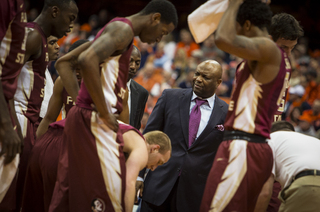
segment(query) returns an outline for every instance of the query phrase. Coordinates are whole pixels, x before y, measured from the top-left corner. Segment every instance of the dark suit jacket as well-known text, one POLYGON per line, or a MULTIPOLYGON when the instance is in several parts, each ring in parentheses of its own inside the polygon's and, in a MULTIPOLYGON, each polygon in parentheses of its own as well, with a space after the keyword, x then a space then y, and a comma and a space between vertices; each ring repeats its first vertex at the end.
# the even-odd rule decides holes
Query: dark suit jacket
POLYGON ((208 123, 206 127, 190 148, 188 146, 188 137, 189 115, 190 106, 192 94, 192 89, 168 89, 163 92, 150 116, 144 133, 154 130, 159 130, 164 132, 170 137, 172 144, 172 155, 170 160, 165 164, 159 167, 154 171, 149 171, 144 183, 143 200, 155 205, 161 205, 168 196, 174 185, 181 171, 181 173, 177 190, 177 208, 179 212, 198 212, 200 206, 206 182, 207 177, 211 168, 215 155, 219 145, 222 141, 223 133, 216 128, 217 125, 223 125, 228 108, 227 104, 216 96, 213 109, 208 123))
POLYGON ((147 90, 139 84, 133 80, 132 79, 130 84, 131 98, 131 103, 130 108, 131 106, 130 117, 130 125, 134 127, 139 130, 141 126, 141 119, 142 119, 145 107, 148 97, 149 94, 147 90))

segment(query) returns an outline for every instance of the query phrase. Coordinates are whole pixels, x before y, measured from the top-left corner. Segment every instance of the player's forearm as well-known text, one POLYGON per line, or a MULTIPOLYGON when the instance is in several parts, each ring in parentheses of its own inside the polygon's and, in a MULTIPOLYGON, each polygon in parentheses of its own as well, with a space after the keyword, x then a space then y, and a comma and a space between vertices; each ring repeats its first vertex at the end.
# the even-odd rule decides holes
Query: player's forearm
POLYGON ((217 29, 215 33, 215 42, 218 48, 225 51, 226 51, 227 46, 232 44, 235 39, 237 35, 236 28, 236 18, 238 10, 242 2, 242 0, 229 0, 229 5, 227 9, 221 19, 217 29))
POLYGON ((48 129, 49 125, 55 121, 49 120, 49 119, 45 117, 41 122, 36 132, 36 138, 38 138, 44 134, 48 129))
POLYGON ((58 60, 55 65, 56 69, 58 72, 61 78, 63 84, 67 92, 72 98, 75 102, 78 95, 79 90, 79 86, 75 71, 73 68, 73 66, 69 60, 58 60))
POLYGON ((126 184, 125 199, 125 211, 132 211, 133 209, 135 194, 135 181, 130 181, 129 183, 128 180, 126 184))
POLYGON ((10 115, 8 108, 8 105, 6 101, 3 92, 2 83, 0 80, 0 128, 4 130, 8 129, 12 129, 12 123, 10 115))
POLYGON ((265 183, 259 195, 254 212, 266 212, 268 205, 270 201, 270 199, 272 195, 273 190, 272 190, 274 182, 274 180, 273 176, 270 176, 268 180, 265 183))

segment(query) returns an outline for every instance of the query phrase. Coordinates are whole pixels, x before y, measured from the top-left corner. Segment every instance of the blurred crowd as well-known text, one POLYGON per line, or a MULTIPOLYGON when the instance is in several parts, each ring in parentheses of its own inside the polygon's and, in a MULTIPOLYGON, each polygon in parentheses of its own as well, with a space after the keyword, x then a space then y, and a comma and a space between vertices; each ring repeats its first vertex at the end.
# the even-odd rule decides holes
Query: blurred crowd
MULTIPOLYGON (((228 103, 229 98, 231 95, 236 68, 241 59, 222 51, 216 47, 213 34, 200 44, 195 43, 193 38, 189 30, 184 28, 165 36, 163 40, 155 45, 151 45, 140 42, 139 38, 135 38, 134 43, 141 52, 141 63, 140 70, 133 79, 149 91, 149 96, 142 121, 142 126, 141 130, 143 130, 148 118, 163 90, 170 88, 190 88, 192 85, 193 76, 197 66, 201 62, 208 59, 212 59, 217 61, 222 65, 223 69, 222 82, 215 93, 228 103)), ((317 49, 313 51, 308 48, 308 37, 301 38, 290 56, 293 71, 290 79, 287 97, 287 101, 284 108, 283 119, 288 121, 294 125, 297 131, 302 133, 320 138, 320 50, 317 49)), ((72 44, 79 39, 84 39, 93 40, 98 31, 109 21, 113 18, 106 9, 102 9, 95 15, 91 15, 86 23, 75 23, 74 27, 70 33, 58 41, 60 48, 60 56, 64 55, 72 44)), ((35 8, 28 11, 28 21, 32 21, 38 16, 38 12, 35 8)), ((58 75, 54 67, 55 60, 49 64, 49 70, 54 81, 58 75)))

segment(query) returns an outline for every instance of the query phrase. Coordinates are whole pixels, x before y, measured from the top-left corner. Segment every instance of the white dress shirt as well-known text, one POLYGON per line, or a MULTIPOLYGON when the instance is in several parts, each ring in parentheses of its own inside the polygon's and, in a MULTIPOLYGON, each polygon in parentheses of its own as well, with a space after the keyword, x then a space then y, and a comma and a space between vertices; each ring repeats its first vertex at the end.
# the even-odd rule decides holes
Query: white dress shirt
POLYGON ((130 90, 131 80, 133 79, 131 79, 127 82, 128 94, 128 98, 127 102, 129 110, 129 120, 130 120, 131 106, 131 88, 130 90))
MULTIPOLYGON (((197 134, 195 141, 206 127, 209 120, 214 107, 215 93, 214 95, 204 100, 207 100, 207 102, 200 106, 201 116, 201 118, 197 134)), ((196 104, 195 100, 198 96, 193 92, 193 95, 192 95, 190 107, 189 114, 189 116, 193 108, 196 104)), ((201 99, 203 98, 198 97, 201 99)))

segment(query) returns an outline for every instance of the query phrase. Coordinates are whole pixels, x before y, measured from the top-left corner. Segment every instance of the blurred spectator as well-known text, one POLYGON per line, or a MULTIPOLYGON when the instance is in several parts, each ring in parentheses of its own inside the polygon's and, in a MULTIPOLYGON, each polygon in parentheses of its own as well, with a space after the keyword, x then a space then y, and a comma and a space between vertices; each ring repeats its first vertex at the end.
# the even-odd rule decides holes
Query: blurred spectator
POLYGON ((231 97, 232 90, 233 86, 233 79, 230 78, 229 66, 225 64, 223 65, 221 66, 223 66, 223 70, 224 70, 222 74, 222 82, 219 87, 222 85, 223 89, 222 91, 223 91, 220 96, 227 97, 231 97))
POLYGON ((169 34, 162 39, 165 43, 164 49, 164 53, 168 56, 169 60, 173 61, 172 60, 174 59, 176 47, 176 42, 174 41, 174 37, 172 33, 169 34))
POLYGON ((153 54, 154 51, 153 50, 152 46, 146 43, 142 43, 138 37, 135 37, 135 41, 136 43, 135 45, 137 46, 141 53, 141 64, 140 69, 144 68, 145 64, 146 63, 149 56, 153 54))
POLYGON ((34 21, 38 16, 39 14, 38 10, 34 8, 33 8, 28 12, 27 17, 27 21, 30 22, 34 21))
POLYGON ((149 113, 148 112, 144 112, 141 122, 141 125, 140 132, 143 133, 143 131, 145 128, 149 117, 149 113))
POLYGON ((208 60, 208 59, 212 60, 216 60, 216 57, 220 57, 221 59, 225 60, 227 54, 218 48, 216 46, 214 40, 214 36, 212 33, 203 43, 201 49, 204 55, 204 60, 208 60))
POLYGON ((299 117, 302 115, 302 111, 300 107, 297 107, 293 108, 287 119, 287 121, 291 123, 294 127, 298 125, 299 121, 299 117))
MULTIPOLYGON (((150 94, 149 95, 146 105, 145 112, 149 114, 151 114, 153 109, 155 105, 157 100, 150 94)), ((146 126, 145 124, 144 127, 146 126)))
POLYGON ((106 25, 108 21, 108 11, 105 9, 101 9, 98 14, 98 28, 100 28, 104 27, 105 23, 106 25))
POLYGON ((84 39, 88 38, 93 35, 94 37, 97 32, 96 32, 98 28, 99 20, 97 15, 91 15, 89 18, 88 23, 86 23, 82 24, 80 29, 81 31, 82 36, 80 37, 85 37, 84 39))
POLYGON ((182 29, 180 32, 180 41, 177 45, 177 50, 182 48, 183 49, 186 51, 187 57, 190 57, 193 50, 200 49, 200 46, 194 42, 191 33, 186 29, 182 29))
POLYGON ((320 128, 320 99, 316 99, 313 103, 312 105, 312 109, 304 111, 302 115, 307 117, 312 121, 315 131, 318 131, 320 128))
POLYGON ((188 60, 187 55, 185 50, 181 48, 182 49, 178 49, 176 53, 173 61, 172 68, 176 75, 176 79, 177 79, 187 71, 188 67, 188 60))
POLYGON ((195 71, 195 69, 189 69, 188 73, 186 75, 185 79, 183 81, 179 83, 179 87, 182 88, 192 88, 193 83, 193 79, 195 71))
POLYGON ((301 107, 302 111, 306 110, 311 109, 311 107, 307 102, 303 101, 301 101, 303 94, 304 96, 305 91, 304 87, 301 85, 297 85, 293 87, 291 87, 289 88, 288 93, 288 100, 285 107, 285 117, 283 118, 289 117, 294 107, 301 107))
MULTIPOLYGON (((156 47, 155 53, 155 57, 153 61, 154 61, 154 66, 157 68, 163 68, 165 64, 169 62, 170 63, 171 63, 170 58, 166 55, 164 51, 165 43, 166 42, 162 41, 158 43, 156 47)), ((170 71, 172 70, 167 70, 170 71)), ((169 66, 170 68, 170 65, 169 66)))
POLYGON ((300 84, 300 73, 298 69, 292 69, 291 76, 289 83, 289 86, 292 87, 296 86, 296 85, 300 84))
POLYGON ((58 45, 60 46, 61 52, 66 53, 67 53, 70 46, 75 42, 80 39, 80 25, 79 23, 75 23, 73 28, 72 28, 70 33, 57 41, 58 45))
POLYGON ((156 70, 152 62, 147 62, 145 66, 134 80, 139 84, 142 86, 150 93, 154 86, 159 87, 162 82, 163 78, 159 70, 156 70))
POLYGON ((316 135, 316 133, 314 127, 313 127, 311 118, 305 115, 301 115, 299 118, 299 121, 298 126, 295 127, 295 131, 307 135, 315 137, 316 135))
POLYGON ((317 73, 313 70, 308 70, 302 77, 301 75, 301 79, 300 84, 305 88, 305 92, 301 100, 301 102, 307 101, 306 102, 310 105, 312 105, 314 100, 317 98, 318 98, 319 92, 319 87, 315 81, 315 80, 317 77, 317 73))

